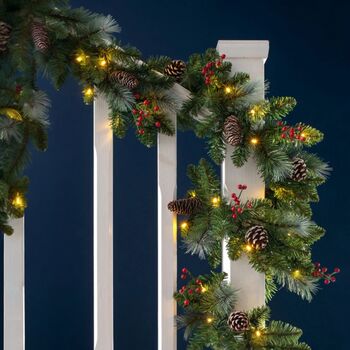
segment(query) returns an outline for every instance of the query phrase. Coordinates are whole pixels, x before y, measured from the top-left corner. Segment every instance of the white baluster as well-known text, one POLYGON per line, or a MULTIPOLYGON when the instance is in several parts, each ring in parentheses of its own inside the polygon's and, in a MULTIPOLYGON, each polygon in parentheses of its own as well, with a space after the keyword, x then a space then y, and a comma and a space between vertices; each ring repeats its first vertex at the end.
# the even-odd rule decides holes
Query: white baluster
POLYGON ((94 350, 114 350, 113 298, 113 134, 110 126, 108 117, 109 113, 107 102, 103 96, 98 96, 94 103, 94 350))
POLYGON ((24 218, 10 220, 9 224, 15 229, 13 235, 9 236, 4 235, 4 321, 4 350, 25 350, 25 288, 24 284, 25 278, 25 244, 24 240, 25 236, 24 218))

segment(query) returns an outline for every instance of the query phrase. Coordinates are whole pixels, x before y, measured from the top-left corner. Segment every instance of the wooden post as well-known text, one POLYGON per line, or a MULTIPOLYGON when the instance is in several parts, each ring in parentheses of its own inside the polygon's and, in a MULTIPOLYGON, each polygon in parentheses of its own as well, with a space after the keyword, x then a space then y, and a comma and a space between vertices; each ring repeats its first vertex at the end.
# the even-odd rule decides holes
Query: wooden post
POLYGON ((99 95, 95 100, 94 105, 94 350, 114 350, 113 297, 113 134, 110 126, 108 117, 109 111, 107 103, 103 95, 99 95))
POLYGON ((4 301, 4 350, 25 350, 25 291, 24 287, 25 275, 25 258, 24 251, 25 247, 24 238, 24 218, 10 220, 10 225, 14 228, 14 232, 12 236, 8 236, 4 235, 4 301))
MULTIPOLYGON (((230 282, 235 289, 238 289, 238 297, 237 310, 247 311, 255 307, 264 305, 265 301, 265 275, 257 272, 250 266, 247 256, 245 255, 237 261, 230 261, 227 254, 224 241, 223 258, 223 270, 228 274, 230 282)), ((261 99, 264 99, 264 64, 268 56, 269 45, 268 41, 222 41, 220 40, 217 45, 217 49, 220 54, 226 54, 226 59, 232 63, 232 72, 245 72, 250 74, 251 80, 256 81, 261 85, 261 99)), ((246 164, 240 168, 235 167, 232 163, 230 156, 233 150, 232 146, 227 145, 227 154, 222 166, 222 190, 224 195, 226 189, 230 195, 233 192, 237 192, 237 185, 241 183, 249 186, 242 197, 243 201, 252 198, 264 198, 265 186, 263 180, 258 173, 254 159, 250 158, 246 164)))

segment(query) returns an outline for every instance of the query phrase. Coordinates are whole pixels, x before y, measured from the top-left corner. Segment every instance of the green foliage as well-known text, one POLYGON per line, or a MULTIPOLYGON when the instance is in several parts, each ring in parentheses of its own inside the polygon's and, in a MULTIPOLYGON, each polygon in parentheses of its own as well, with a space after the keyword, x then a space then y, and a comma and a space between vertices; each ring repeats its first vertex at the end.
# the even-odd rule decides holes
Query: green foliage
POLYGON ((183 311, 178 317, 178 328, 185 328, 184 335, 188 343, 187 349, 200 350, 204 349, 223 350, 229 349, 236 350, 269 349, 273 350, 292 349, 310 350, 307 344, 298 342, 303 332, 299 329, 281 321, 269 321, 270 315, 270 309, 267 307, 260 307, 250 310, 247 315, 249 322, 249 326, 247 330, 243 332, 236 332, 230 329, 227 323, 230 313, 235 310, 236 292, 226 281, 226 275, 222 273, 212 273, 209 275, 201 275, 195 278, 188 270, 184 276, 189 276, 189 280, 179 291, 175 293, 175 298, 183 311))
MULTIPOLYGON (((213 168, 202 158, 198 166, 190 165, 188 169, 188 174, 193 184, 191 191, 202 201, 202 207, 188 217, 188 228, 183 236, 183 240, 187 253, 198 255, 202 259, 207 259, 214 269, 221 263, 222 240, 226 240, 226 246, 229 257, 233 260, 240 258, 243 253, 248 255, 251 265, 258 271, 263 272, 268 276, 267 291, 268 300, 275 293, 278 285, 284 287, 310 301, 317 288, 316 283, 318 279, 311 275, 314 269, 311 256, 312 245, 324 234, 324 230, 318 226, 310 219, 310 215, 305 215, 295 203, 300 201, 300 197, 294 194, 284 197, 284 191, 277 190, 272 186, 267 199, 257 200, 252 200, 246 203, 240 202, 238 207, 235 203, 217 199, 220 191, 220 184, 213 168), (268 233, 268 245, 263 249, 251 247, 247 251, 246 231, 256 225, 264 227, 268 233), (232 219, 232 206, 242 212, 232 219)), ((301 182, 288 180, 287 184, 296 189, 301 188, 305 205, 314 198, 314 187, 309 187, 301 182)), ((281 183, 277 186, 285 186, 285 183, 281 183)))
MULTIPOLYGON (((45 151, 48 145, 47 130, 49 123, 48 111, 51 103, 45 93, 37 88, 37 77, 42 74, 52 82, 55 88, 59 89, 71 74, 82 86, 84 102, 91 103, 97 94, 104 94, 110 109, 111 126, 118 137, 123 137, 130 126, 136 129, 136 135, 140 141, 148 146, 154 145, 159 132, 169 135, 174 134, 174 127, 166 115, 177 108, 177 103, 169 92, 174 83, 173 79, 161 75, 158 71, 170 59, 163 57, 149 59, 148 64, 140 61, 140 52, 134 48, 126 46, 122 47, 112 35, 121 30, 115 20, 110 16, 93 13, 83 8, 70 8, 68 1, 32 1, 17 0, 4 2, 0 7, 0 17, 12 27, 11 35, 6 52, 0 54, 0 180, 10 188, 21 179, 21 173, 29 159, 29 148, 32 143, 39 151, 45 151), (136 105, 147 99, 160 110, 153 110, 149 118, 145 120, 143 129, 137 126, 137 121, 132 112, 136 105), (32 23, 40 23, 48 38, 47 49, 40 50, 36 48, 32 36, 32 23), (113 73, 120 71, 130 75, 137 83, 135 88, 113 78, 113 73)), ((14 212, 11 204, 10 192, 2 192, 0 200, 0 228, 6 233, 12 233, 7 224, 8 219, 14 215, 18 216, 23 210, 14 212)), ((25 192, 21 192, 24 201, 25 192)))

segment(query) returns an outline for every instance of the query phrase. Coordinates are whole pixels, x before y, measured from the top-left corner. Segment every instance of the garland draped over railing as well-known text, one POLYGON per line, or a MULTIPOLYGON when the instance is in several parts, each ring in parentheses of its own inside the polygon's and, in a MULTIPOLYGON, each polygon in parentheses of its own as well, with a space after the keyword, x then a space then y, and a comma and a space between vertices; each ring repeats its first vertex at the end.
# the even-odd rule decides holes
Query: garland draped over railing
MULTIPOLYGON (((188 218, 180 227, 187 252, 207 259, 214 269, 221 260, 221 240, 226 239, 230 259, 238 259, 243 252, 247 254, 253 267, 266 274, 267 300, 271 298, 280 285, 310 301, 317 288, 317 282, 322 279, 326 285, 334 281, 339 268, 330 273, 318 263, 312 263, 311 250, 313 243, 323 236, 324 230, 312 221, 311 203, 318 200, 317 187, 325 181, 330 169, 327 163, 305 150, 322 140, 323 134, 312 127, 301 123, 290 125, 283 119, 295 108, 296 102, 293 97, 272 97, 261 101, 257 85, 244 73, 231 74, 231 65, 213 49, 191 56, 188 63, 166 57, 154 57, 142 62, 140 53, 134 48, 121 46, 112 35, 120 29, 111 17, 92 13, 87 10, 70 8, 68 1, 20 0, 5 1, 0 6, 0 230, 6 234, 14 232, 7 222, 11 217, 22 217, 27 204, 25 196, 30 180, 21 174, 29 158, 30 144, 42 151, 46 150, 48 142, 47 137, 49 100, 46 94, 38 88, 37 79, 40 74, 46 77, 59 89, 69 75, 74 76, 80 85, 85 103, 91 103, 96 95, 102 93, 109 104, 111 125, 116 136, 122 138, 129 127, 133 127, 139 140, 147 146, 154 146, 158 132, 173 135, 174 127, 166 116, 170 112, 177 112, 180 128, 193 130, 197 136, 206 139, 210 158, 218 165, 224 160, 227 143, 235 147, 231 157, 234 164, 240 168, 251 156, 255 158, 258 169, 266 184, 266 199, 241 202, 240 195, 246 188, 243 183, 235 194, 226 194, 230 201, 221 198, 219 181, 211 165, 202 159, 198 166, 189 165, 188 173, 193 185, 185 198, 169 203, 169 209, 188 218), (176 81, 191 92, 189 99, 181 104, 170 90, 176 81)), ((299 342, 300 330, 282 322, 269 321, 269 308, 257 308, 246 313, 234 310, 236 292, 225 281, 225 274, 214 273, 196 278, 184 267, 181 278, 190 280, 174 296, 185 311, 179 318, 179 325, 185 327, 190 349, 309 349, 308 345, 299 342)))

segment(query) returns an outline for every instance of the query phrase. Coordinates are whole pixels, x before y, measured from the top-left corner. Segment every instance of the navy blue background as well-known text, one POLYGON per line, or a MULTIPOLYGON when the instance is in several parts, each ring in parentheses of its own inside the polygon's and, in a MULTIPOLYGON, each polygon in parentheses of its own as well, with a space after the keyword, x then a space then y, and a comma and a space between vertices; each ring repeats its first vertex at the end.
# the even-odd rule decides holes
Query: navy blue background
MULTIPOLYGON (((321 202, 315 206, 315 220, 328 230, 327 236, 316 245, 314 251, 315 259, 330 267, 339 266, 342 270, 337 283, 321 290, 311 304, 283 291, 278 294, 271 303, 274 318, 288 321, 304 329, 304 338, 315 350, 348 349, 349 307, 348 303, 349 275, 349 156, 349 101, 348 84, 349 80, 348 7, 345 2, 307 1, 189 1, 83 1, 74 0, 72 4, 114 16, 123 28, 122 41, 136 46, 146 55, 163 54, 176 58, 186 59, 192 52, 202 52, 209 47, 215 47, 218 39, 269 39, 271 48, 266 67, 266 77, 271 83, 270 95, 294 95, 299 102, 293 120, 307 122, 326 132, 325 141, 315 150, 332 164, 335 169, 329 182, 320 189, 321 202)), ((26 300, 27 326, 26 343, 28 350, 89 350, 93 349, 92 264, 93 197, 92 108, 82 103, 79 88, 75 82, 69 80, 59 93, 43 82, 52 99, 52 121, 49 150, 44 154, 35 154, 28 172, 32 180, 26 217, 26 300)), ((115 141, 115 304, 116 348, 122 350, 133 349, 156 350, 157 327, 156 149, 148 149, 138 144, 131 131, 124 141, 115 141)), ((205 154, 204 144, 189 133, 179 134, 179 196, 189 187, 184 171, 188 163, 196 163, 205 154)), ((196 273, 206 270, 206 264, 194 258, 180 255, 179 267, 186 265, 196 273)), ((179 349, 185 348, 180 334, 179 349)))

